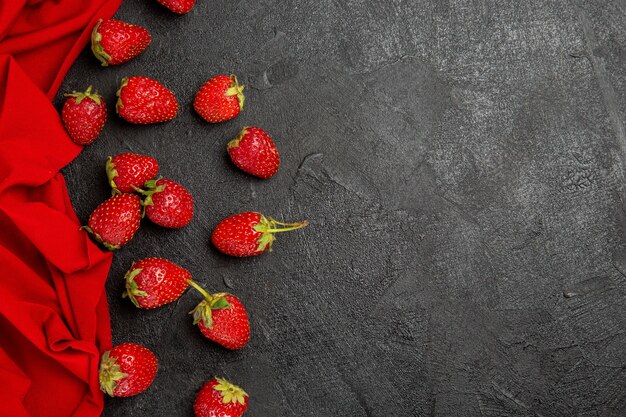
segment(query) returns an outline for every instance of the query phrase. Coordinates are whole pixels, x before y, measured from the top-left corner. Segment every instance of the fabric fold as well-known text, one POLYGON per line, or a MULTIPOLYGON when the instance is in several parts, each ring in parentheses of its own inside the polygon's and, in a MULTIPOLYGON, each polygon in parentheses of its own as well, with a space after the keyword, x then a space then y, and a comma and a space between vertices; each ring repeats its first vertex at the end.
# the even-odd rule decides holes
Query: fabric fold
POLYGON ((112 17, 121 0, 18 0, 0 3, 0 384, 0 417, 92 417, 101 415, 104 397, 99 389, 97 370, 100 354, 111 346, 110 322, 104 286, 113 255, 97 247, 80 228, 79 222, 72 208, 64 180, 59 171, 76 157, 81 149, 70 140, 51 101, 70 66, 89 41, 91 30, 97 19, 112 17))

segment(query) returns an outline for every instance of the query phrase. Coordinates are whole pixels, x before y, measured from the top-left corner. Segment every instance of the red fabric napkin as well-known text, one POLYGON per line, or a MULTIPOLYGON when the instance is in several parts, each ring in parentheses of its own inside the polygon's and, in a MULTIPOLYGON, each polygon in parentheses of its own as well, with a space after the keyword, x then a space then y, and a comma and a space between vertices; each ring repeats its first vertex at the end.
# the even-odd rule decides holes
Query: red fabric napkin
POLYGON ((113 255, 98 249, 79 228, 80 224, 71 206, 64 180, 59 170, 77 156, 81 149, 70 140, 51 101, 70 66, 89 40, 91 29, 98 19, 111 17, 122 0, 0 0, 0 417, 85 417, 100 416, 103 405, 103 396, 99 389, 97 373, 100 353, 111 346, 110 325, 104 285, 113 255))

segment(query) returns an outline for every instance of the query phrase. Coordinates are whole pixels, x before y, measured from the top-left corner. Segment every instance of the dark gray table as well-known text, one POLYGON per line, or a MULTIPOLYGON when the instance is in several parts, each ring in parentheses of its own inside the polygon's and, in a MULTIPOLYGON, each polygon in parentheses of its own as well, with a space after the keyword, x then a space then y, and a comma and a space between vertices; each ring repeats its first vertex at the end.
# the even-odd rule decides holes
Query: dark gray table
POLYGON ((502 1, 200 0, 191 14, 178 18, 150 1, 127 1, 116 16, 148 27, 154 36, 151 47, 139 58, 121 67, 101 68, 87 49, 71 69, 59 94, 93 84, 104 94, 112 114, 101 138, 64 170, 75 207, 82 221, 108 194, 103 167, 106 156, 129 150, 158 157, 162 174, 186 185, 196 198, 196 215, 190 226, 178 231, 162 230, 145 221, 133 242, 116 254, 107 286, 115 342, 136 341, 152 347, 162 366, 149 392, 131 399, 107 399, 104 416, 193 416, 191 404, 199 387, 214 375, 222 375, 243 386, 251 396, 249 417, 466 416, 618 416, 626 407, 625 331, 626 317, 624 181, 626 84, 626 4, 622 1, 502 1), (159 255, 186 266, 207 289, 237 293, 250 310, 253 336, 247 349, 230 353, 202 338, 187 314, 200 299, 190 291, 176 303, 155 311, 139 311, 121 297, 124 273, 134 259, 159 255), (231 259, 217 253, 209 244, 210 231, 222 217, 253 209, 281 219, 312 221, 307 229, 279 237, 274 252, 252 259, 231 259), (115 91, 122 76, 149 75, 171 87, 183 105, 178 117, 170 123, 143 127, 126 124, 114 115, 115 91), (245 124, 263 126, 275 139, 283 157, 277 177, 260 182, 236 170, 227 159, 224 146, 245 124), (211 74, 235 72, 247 87, 247 108, 237 120, 217 125, 206 124, 193 112, 190 104, 197 89, 211 74))

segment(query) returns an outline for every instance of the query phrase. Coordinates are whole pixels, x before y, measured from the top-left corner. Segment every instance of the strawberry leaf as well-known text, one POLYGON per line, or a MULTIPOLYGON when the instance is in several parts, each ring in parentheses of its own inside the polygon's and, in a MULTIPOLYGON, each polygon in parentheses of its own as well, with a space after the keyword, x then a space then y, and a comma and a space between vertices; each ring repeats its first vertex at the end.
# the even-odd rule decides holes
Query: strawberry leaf
POLYGON ((102 22, 101 18, 94 28, 92 32, 91 41, 91 48, 96 58, 100 61, 102 66, 109 66, 108 61, 111 61, 111 56, 106 53, 100 43, 102 39, 102 35, 98 31, 99 28, 102 22))
POLYGON ((210 329, 214 328, 213 327, 213 322, 211 306, 207 300, 204 300, 198 304, 190 313, 193 316, 194 320, 193 324, 195 325, 201 322, 204 326, 210 329))
POLYGON ((115 164, 112 162, 112 158, 113 157, 109 156, 106 163, 106 171, 110 186, 112 187, 112 191, 113 195, 120 193, 114 180, 114 178, 118 176, 118 172, 115 168, 115 164))
POLYGON ((231 306, 228 302, 224 297, 216 297, 211 303, 211 308, 212 310, 229 308, 231 306))
POLYGON ((116 362, 116 358, 110 356, 110 352, 108 351, 102 355, 99 373, 99 381, 101 390, 111 396, 114 396, 114 391, 119 381, 127 377, 128 375, 122 372, 120 367, 116 362))
POLYGON ((222 401, 224 404, 233 403, 239 403, 244 406, 245 402, 245 399, 248 395, 243 389, 238 386, 231 383, 224 379, 215 377, 215 380, 219 383, 212 388, 220 393, 219 394, 222 396, 222 401))
POLYGON ((126 284, 126 291, 122 295, 123 298, 128 297, 131 301, 136 307, 141 308, 141 306, 136 298, 139 297, 145 297, 149 295, 144 291, 139 289, 137 284, 134 279, 142 270, 140 267, 135 269, 131 269, 125 276, 126 284))

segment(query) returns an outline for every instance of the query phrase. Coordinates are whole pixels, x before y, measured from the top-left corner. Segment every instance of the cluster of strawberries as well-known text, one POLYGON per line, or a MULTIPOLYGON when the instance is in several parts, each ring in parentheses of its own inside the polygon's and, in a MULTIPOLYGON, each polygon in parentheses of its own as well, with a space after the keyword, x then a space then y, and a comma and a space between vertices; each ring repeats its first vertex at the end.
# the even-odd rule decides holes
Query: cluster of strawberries
MULTIPOLYGON (((144 216, 157 225, 168 228, 181 228, 190 223, 194 213, 193 196, 184 186, 170 179, 158 178, 159 164, 153 157, 131 153, 123 153, 107 159, 106 170, 113 195, 94 210, 83 229, 107 249, 116 250, 129 242, 137 231, 144 216)), ((126 289, 124 295, 138 308, 153 309, 175 301, 190 287, 197 289, 203 300, 191 311, 193 322, 204 336, 230 350, 242 349, 250 340, 250 323, 244 306, 236 296, 226 293, 211 294, 195 282, 188 270, 168 260, 160 258, 145 258, 134 263, 125 275, 126 289)), ((223 219, 211 234, 211 242, 222 253, 236 257, 255 256, 271 249, 275 234, 304 227, 309 222, 283 223, 255 212, 245 212, 223 219)), ((112 396, 131 396, 143 392, 151 385, 158 368, 156 356, 146 347, 132 343, 123 343, 104 353, 101 360, 99 377, 102 390, 112 396)), ((173 119, 179 111, 179 105, 174 94, 158 81, 142 76, 123 78, 117 94, 116 114, 128 122, 138 124, 160 123, 173 119)), ((145 28, 113 19, 99 21, 92 30, 91 50, 104 66, 123 64, 142 53, 150 44, 151 35, 145 28)), ((233 163, 245 172, 260 178, 270 178, 277 172, 280 162, 279 154, 271 137, 259 127, 244 127, 236 138, 227 143, 227 151, 233 163)), ((62 120, 73 141, 81 145, 91 144, 99 136, 106 122, 107 112, 103 98, 89 86, 86 91, 69 93, 62 110, 62 120)), ((207 122, 216 123, 232 119, 244 108, 243 87, 234 75, 217 75, 206 82, 196 94, 193 105, 196 112, 207 122)), ((240 417, 248 406, 248 395, 239 387, 221 378, 214 378, 203 386, 196 398, 194 409, 197 417, 221 416, 240 417)), ((184 14, 191 10, 196 0, 156 0, 175 13, 184 14)))

